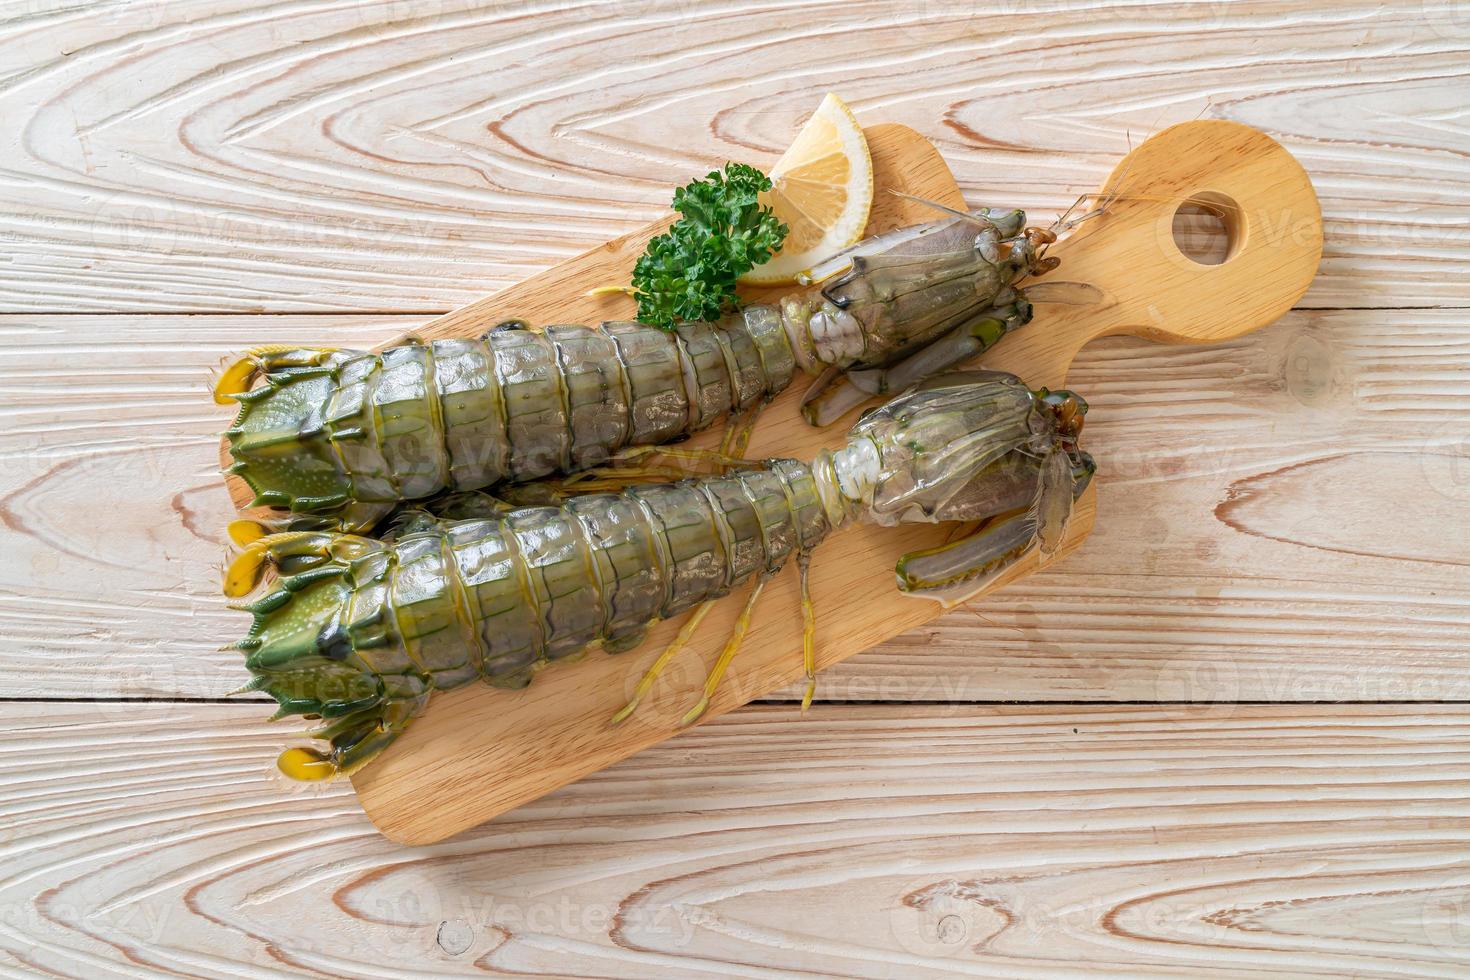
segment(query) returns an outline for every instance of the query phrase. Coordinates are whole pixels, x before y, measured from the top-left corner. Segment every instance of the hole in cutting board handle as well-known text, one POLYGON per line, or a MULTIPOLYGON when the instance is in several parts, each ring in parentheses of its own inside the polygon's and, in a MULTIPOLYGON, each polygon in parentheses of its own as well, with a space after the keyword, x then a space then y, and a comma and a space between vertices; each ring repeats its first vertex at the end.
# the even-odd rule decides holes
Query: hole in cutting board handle
POLYGON ((1179 205, 1173 217, 1172 232, 1175 245, 1186 258, 1199 265, 1210 266, 1223 264, 1238 254, 1244 237, 1239 204, 1226 195, 1212 191, 1204 191, 1191 196, 1179 205))

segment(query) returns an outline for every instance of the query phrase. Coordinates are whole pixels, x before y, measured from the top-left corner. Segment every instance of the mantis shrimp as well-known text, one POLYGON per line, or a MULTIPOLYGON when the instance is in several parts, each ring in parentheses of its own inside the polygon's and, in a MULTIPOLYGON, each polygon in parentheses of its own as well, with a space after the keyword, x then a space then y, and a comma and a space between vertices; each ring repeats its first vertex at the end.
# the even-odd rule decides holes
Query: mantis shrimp
POLYGON ((277 761, 287 776, 318 780, 358 769, 384 750, 427 706, 432 694, 478 680, 509 689, 528 685, 538 669, 597 645, 613 653, 634 647, 651 623, 693 610, 679 636, 654 663, 615 722, 631 711, 713 601, 748 582, 745 607, 685 724, 698 718, 738 649, 762 586, 793 559, 801 571, 808 702, 813 678, 813 617, 806 573, 808 557, 830 534, 851 523, 982 522, 974 532, 943 547, 907 554, 895 566, 899 590, 953 604, 975 593, 1032 548, 1048 556, 1060 547, 1074 502, 1092 478, 1094 461, 1077 446, 1087 404, 1071 391, 1030 390, 1018 377, 998 372, 967 372, 929 378, 859 418, 841 448, 821 452, 811 464, 781 458, 719 475, 572 498, 556 506, 504 507, 491 501, 477 518, 454 520, 419 512, 387 540, 329 531, 289 531, 261 536, 247 543, 225 572, 226 594, 248 596, 271 569, 275 587, 245 607, 255 619, 239 644, 254 678, 246 689, 267 691, 279 704, 278 716, 298 714, 323 722, 312 734, 326 742, 323 748, 290 747, 277 761))
POLYGON ((224 370, 215 387, 215 401, 240 405, 227 437, 236 473, 255 493, 252 505, 283 510, 282 526, 368 531, 399 502, 599 467, 626 449, 667 443, 771 399, 791 382, 797 369, 818 376, 803 409, 809 421, 823 426, 872 395, 893 391, 982 352, 1032 317, 1020 280, 1055 268, 1056 260, 1043 255, 1055 232, 1026 227, 1024 211, 983 209, 869 238, 814 268, 809 284, 773 304, 753 304, 714 323, 680 324, 672 333, 633 322, 549 326, 538 332, 510 320, 475 340, 411 341, 379 352, 284 346, 256 347, 224 370))

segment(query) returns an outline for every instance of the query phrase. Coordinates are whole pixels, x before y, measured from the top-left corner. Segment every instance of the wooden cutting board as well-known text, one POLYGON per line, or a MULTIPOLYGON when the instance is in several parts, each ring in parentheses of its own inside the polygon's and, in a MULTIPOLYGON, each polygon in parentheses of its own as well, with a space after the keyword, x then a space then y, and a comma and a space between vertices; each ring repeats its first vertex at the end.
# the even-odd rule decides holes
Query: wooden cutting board
MULTIPOLYGON (((983 366, 1014 372, 1034 386, 1064 387, 1074 355, 1092 338, 1123 332, 1165 342, 1210 342, 1231 338, 1268 324, 1293 306, 1314 277, 1322 247, 1320 210, 1307 174, 1277 142, 1245 125, 1206 120, 1173 126, 1143 143, 1119 164, 1100 193, 1112 199, 1105 215, 1085 222, 1050 251, 1063 263, 1048 279, 1081 282, 1096 288, 1097 302, 1081 305, 1038 304, 1035 320, 987 355, 983 366), (1200 265, 1179 252, 1173 233, 1175 211, 1190 200, 1223 214, 1231 244, 1220 265, 1200 265)), ((669 667, 633 716, 615 728, 607 720, 626 702, 638 678, 678 629, 681 619, 659 625, 639 649, 616 656, 595 651, 580 662, 549 667, 525 690, 512 692, 478 685, 436 696, 428 712, 378 760, 352 778, 363 808, 385 836, 407 845, 437 842, 672 736, 729 633, 743 589, 711 611, 694 641, 669 667)), ((815 553, 811 576, 817 612, 817 658, 822 669, 931 619, 942 610, 933 602, 901 596, 894 588, 894 564, 904 552, 939 544, 953 529, 855 527, 836 534, 815 553)), ((415 333, 426 339, 476 335, 512 316, 538 324, 631 318, 634 304, 624 296, 588 298, 592 286, 626 283, 646 240, 665 226, 663 222, 591 250, 511 288, 428 323, 415 333)), ((744 645, 704 718, 712 718, 802 677, 801 624, 795 568, 787 568, 764 591, 744 645)), ((875 195, 869 234, 934 218, 932 209, 889 193, 894 189, 960 208, 965 203, 946 164, 927 140, 902 125, 878 125, 866 129, 875 167, 875 195)), ((806 379, 800 378, 763 413, 748 455, 811 458, 818 449, 841 444, 852 416, 824 431, 805 426, 797 411, 806 379)), ((1094 523, 1096 487, 1082 497, 1059 559, 1082 542, 1094 523)), ((1036 570, 1035 558, 1018 563, 995 587, 1036 570)), ((793 751, 799 751, 802 715, 791 707, 793 751)), ((249 500, 249 491, 236 480, 230 490, 238 506, 249 500)), ((688 445, 713 445, 720 434, 703 432, 688 445)), ((1090 445, 1084 432, 1083 445, 1102 458, 1107 446, 1090 445)))

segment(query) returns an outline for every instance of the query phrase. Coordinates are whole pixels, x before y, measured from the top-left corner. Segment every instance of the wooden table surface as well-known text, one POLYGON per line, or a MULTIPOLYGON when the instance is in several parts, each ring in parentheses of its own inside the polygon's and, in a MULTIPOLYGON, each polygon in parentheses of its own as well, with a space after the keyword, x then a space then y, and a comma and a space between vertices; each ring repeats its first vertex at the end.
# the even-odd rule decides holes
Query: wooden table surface
POLYGON ((729 0, 488 2, 22 0, 0 6, 0 897, 0 975, 65 977, 518 975, 667 977, 1179 975, 1465 976, 1470 970, 1470 370, 1470 7, 1452 0, 1149 3, 729 0), (937 142, 971 200, 1056 214, 1148 132, 1197 115, 1249 122, 1283 141, 1315 177, 1327 227, 1322 274, 1296 311, 1261 333, 1208 349, 1111 340, 1086 349, 1071 379, 1093 405, 1087 436, 1100 465, 1099 528, 1070 561, 824 674, 816 708, 801 718, 788 697, 739 711, 440 846, 407 850, 376 836, 345 785, 307 793, 270 775, 285 733, 258 699, 223 697, 245 679, 238 654, 217 652, 244 624, 216 593, 228 504, 214 467, 223 414, 205 395, 210 372, 232 350, 282 340, 373 344, 659 215, 673 186, 728 157, 768 165, 826 90, 837 90, 866 122, 903 121, 937 142))

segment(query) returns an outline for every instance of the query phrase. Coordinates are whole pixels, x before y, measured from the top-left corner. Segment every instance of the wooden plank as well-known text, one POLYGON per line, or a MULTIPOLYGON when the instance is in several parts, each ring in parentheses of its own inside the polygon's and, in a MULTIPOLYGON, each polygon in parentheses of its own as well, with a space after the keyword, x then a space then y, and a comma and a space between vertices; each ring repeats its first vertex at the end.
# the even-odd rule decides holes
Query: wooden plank
MULTIPOLYGON (((1074 378, 1094 405, 1087 435, 1104 468, 1100 535, 1067 563, 824 674, 821 696, 843 699, 1203 699, 1160 708, 840 708, 743 710, 447 844, 408 852, 376 836, 345 789, 289 796, 266 775, 282 735, 256 705, 6 704, 0 711, 0 974, 258 976, 502 972, 641 976, 1056 975, 1095 962, 1094 972, 1463 976, 1467 971, 1463 708, 1237 707, 1230 699, 1468 698, 1462 413, 1469 335, 1460 311, 1297 313, 1257 337, 1196 352, 1107 339, 1083 352, 1074 378)), ((196 381, 218 358, 252 340, 381 341, 428 317, 51 317, 39 311, 450 310, 660 214, 670 186, 727 157, 769 164, 821 92, 839 90, 867 121, 903 120, 939 142, 973 203, 1018 203, 1043 218, 1089 188, 1142 135, 1197 113, 1251 123, 1277 135, 1313 173, 1327 214, 1327 258, 1306 306, 1417 307, 1469 304, 1461 113, 1466 21, 1451 2, 1048 3, 980 5, 698 0, 605 5, 194 1, 186 5, 20 3, 0 17, 0 310, 0 369, 0 697, 216 696, 243 680, 237 657, 211 651, 240 632, 212 587, 227 506, 212 486, 216 419, 196 381)))
POLYGON ((636 977, 961 976, 1050 977, 1069 975, 1463 976, 1470 964, 1465 938, 1470 830, 1470 729, 1460 708, 1341 706, 1238 707, 1204 714, 1170 707, 820 708, 803 720, 789 707, 747 709, 671 741, 443 845, 407 850, 377 835, 341 783, 318 794, 288 791, 268 773, 279 735, 247 705, 8 705, 0 727, 0 970, 97 978, 175 973, 199 977, 463 975, 467 972, 636 977))
MULTIPOLYGON (((818 697, 842 700, 1470 700, 1468 528, 1453 518, 1466 500, 1462 405, 1470 326, 1453 311, 1296 312, 1256 335, 1205 348, 1169 348, 1121 337, 1098 341, 1081 352, 1072 381, 1091 401, 1087 440, 1099 463, 1101 520, 1093 540, 1065 563, 822 674, 818 697)), ((0 697, 220 696, 246 679, 238 657, 214 649, 240 635, 247 617, 226 611, 215 583, 231 506, 215 480, 216 435, 227 419, 205 394, 210 368, 244 343, 315 340, 342 343, 385 341, 422 321, 404 317, 0 317, 0 584, 0 697), (99 496, 111 515, 97 520, 99 496)))
POLYGON ((20 4, 0 26, 0 309, 15 311, 440 311, 458 307, 661 215, 672 187, 728 157, 769 165, 825 90, 839 90, 866 122, 903 121, 938 142, 970 201, 1022 205, 1044 219, 1096 185, 1119 157, 1149 133, 1201 114, 1254 124, 1281 139, 1313 174, 1327 214, 1328 252, 1308 306, 1470 306, 1463 133, 1442 121, 1462 106, 1465 24, 1451 2, 1268 0, 1178 7, 1082 0, 982 8, 957 2, 898 10, 880 0, 821 5, 743 0, 609 4, 437 2, 428 5, 198 0, 189 4, 20 4))

